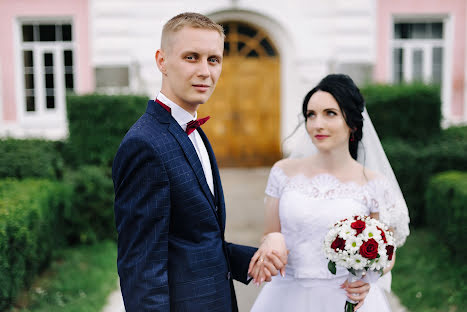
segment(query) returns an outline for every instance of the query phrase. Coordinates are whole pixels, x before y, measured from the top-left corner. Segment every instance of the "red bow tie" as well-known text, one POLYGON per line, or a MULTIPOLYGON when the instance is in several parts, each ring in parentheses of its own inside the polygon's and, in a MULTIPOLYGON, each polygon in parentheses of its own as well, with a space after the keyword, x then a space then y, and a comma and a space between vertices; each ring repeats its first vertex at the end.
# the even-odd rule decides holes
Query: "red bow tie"
POLYGON ((210 116, 209 116, 195 120, 190 121, 187 125, 186 132, 189 135, 195 130, 202 125, 207 122, 210 118, 210 116))
MULTIPOLYGON (((202 118, 188 122, 185 132, 189 135, 199 127, 205 123, 210 119, 210 115, 206 117, 202 118)), ((171 113, 171 108, 163 103, 157 99, 156 98, 155 102, 162 106, 164 109, 170 113, 171 113)))

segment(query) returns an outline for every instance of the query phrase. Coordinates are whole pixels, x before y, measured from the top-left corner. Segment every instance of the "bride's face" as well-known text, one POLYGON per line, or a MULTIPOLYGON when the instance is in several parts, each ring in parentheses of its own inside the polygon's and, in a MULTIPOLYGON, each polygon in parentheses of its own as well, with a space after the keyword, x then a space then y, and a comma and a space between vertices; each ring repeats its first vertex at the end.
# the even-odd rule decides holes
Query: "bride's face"
POLYGON ((350 134, 350 129, 347 124, 337 102, 330 93, 319 90, 312 95, 308 103, 306 116, 307 116, 306 126, 308 134, 309 134, 315 146, 322 151, 329 151, 341 147, 346 147, 348 151, 348 142, 350 134))

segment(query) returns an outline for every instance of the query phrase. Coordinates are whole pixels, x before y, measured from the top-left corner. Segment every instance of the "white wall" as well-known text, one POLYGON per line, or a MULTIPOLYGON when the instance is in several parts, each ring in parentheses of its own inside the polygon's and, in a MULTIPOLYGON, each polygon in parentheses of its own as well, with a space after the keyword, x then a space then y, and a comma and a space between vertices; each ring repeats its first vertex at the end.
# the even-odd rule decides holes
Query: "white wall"
POLYGON ((146 94, 153 97, 160 88, 161 78, 154 61, 154 54, 160 43, 160 35, 163 24, 172 17, 181 12, 192 11, 207 15, 219 22, 227 19, 245 21, 255 24, 268 31, 281 56, 281 110, 282 114, 281 125, 282 140, 293 131, 298 122, 297 116, 300 112, 303 97, 322 77, 331 72, 348 68, 352 64, 371 66, 375 59, 375 5, 373 0, 288 0, 287 2, 276 0, 199 0, 195 2, 184 0, 90 0, 92 58, 94 66, 117 65, 127 65, 134 69, 130 78, 132 91, 146 94))

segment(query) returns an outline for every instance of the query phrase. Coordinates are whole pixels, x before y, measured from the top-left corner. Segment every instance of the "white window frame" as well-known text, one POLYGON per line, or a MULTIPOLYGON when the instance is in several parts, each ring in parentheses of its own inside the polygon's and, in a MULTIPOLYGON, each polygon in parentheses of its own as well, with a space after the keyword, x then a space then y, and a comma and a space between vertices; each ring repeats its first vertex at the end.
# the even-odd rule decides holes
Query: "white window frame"
POLYGON ((452 76, 453 38, 453 17, 450 15, 393 15, 391 20, 390 35, 390 41, 388 57, 389 71, 388 70, 389 81, 394 82, 394 65, 393 50, 396 48, 403 48, 405 61, 403 71, 403 82, 411 82, 413 68, 412 57, 414 48, 420 48, 424 51, 423 56, 423 81, 429 84, 431 76, 431 64, 432 48, 438 46, 443 48, 441 96, 441 100, 442 122, 443 126, 448 125, 451 114, 452 76), (434 22, 443 22, 443 39, 394 39, 394 24, 403 22, 410 23, 423 22, 427 23, 434 22))
POLYGON ((57 128, 67 132, 66 100, 65 77, 65 73, 63 51, 68 50, 73 51, 73 85, 76 90, 77 71, 76 52, 76 25, 71 17, 55 17, 53 18, 19 18, 16 20, 15 35, 16 49, 15 58, 16 76, 15 83, 16 87, 17 109, 18 120, 22 128, 29 129, 57 128), (68 42, 59 41, 49 42, 22 42, 22 26, 25 24, 57 24, 67 23, 72 25, 72 41, 68 42), (34 79, 35 101, 36 110, 33 112, 26 111, 25 94, 23 50, 29 50, 33 51, 34 63, 34 79), (54 62, 54 73, 55 108, 50 111, 46 109, 45 94, 45 82, 43 68, 43 54, 48 52, 52 53, 54 62))

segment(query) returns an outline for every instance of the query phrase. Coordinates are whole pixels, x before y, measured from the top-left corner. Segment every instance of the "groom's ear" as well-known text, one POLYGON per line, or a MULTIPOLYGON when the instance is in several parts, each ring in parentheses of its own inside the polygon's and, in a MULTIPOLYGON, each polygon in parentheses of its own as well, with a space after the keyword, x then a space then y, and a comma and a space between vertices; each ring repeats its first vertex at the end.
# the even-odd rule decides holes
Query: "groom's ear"
POLYGON ((159 69, 163 75, 165 75, 167 74, 166 63, 166 57, 164 51, 160 49, 158 49, 155 54, 155 57, 156 63, 159 69))

